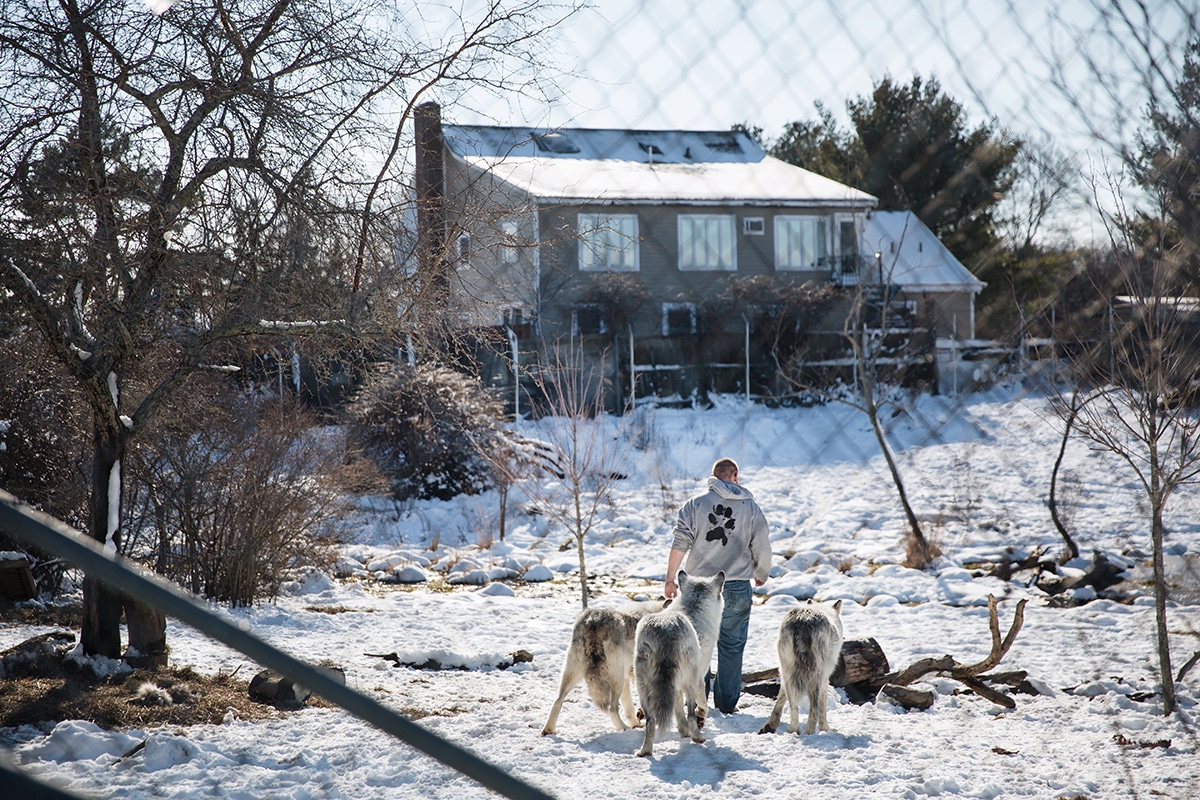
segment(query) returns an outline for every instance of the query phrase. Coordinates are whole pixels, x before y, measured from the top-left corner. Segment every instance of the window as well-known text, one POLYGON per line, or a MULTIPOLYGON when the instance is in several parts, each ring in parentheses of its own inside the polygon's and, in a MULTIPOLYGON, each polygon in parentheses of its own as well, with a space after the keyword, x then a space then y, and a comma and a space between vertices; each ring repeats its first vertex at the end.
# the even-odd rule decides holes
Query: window
POLYGON ((563 154, 575 154, 581 151, 565 134, 553 131, 540 134, 534 133, 533 139, 539 151, 548 153, 563 154))
POLYGON ((504 263, 512 264, 517 262, 519 257, 518 242, 518 238, 519 228, 517 223, 513 221, 505 221, 502 226, 502 233, 501 258, 504 263))
POLYGON ((680 270, 712 270, 737 271, 735 232, 735 217, 731 215, 679 215, 678 221, 679 257, 678 265, 680 270))
POLYGON ((528 339, 533 334, 534 320, 532 312, 528 309, 521 307, 504 307, 500 309, 500 324, 512 330, 519 340, 528 339))
POLYGON ((853 217, 841 215, 835 218, 837 227, 837 262, 839 270, 843 273, 857 274, 860 265, 857 226, 853 217))
POLYGON ((458 266, 465 266, 469 265, 470 259, 470 243, 471 245, 470 235, 465 233, 459 235, 456 241, 458 266))
POLYGON ((582 214, 578 215, 579 249, 579 270, 584 271, 637 271, 639 267, 638 218, 633 214, 582 214))
POLYGON ((775 220, 775 265, 777 270, 816 270, 824 266, 827 260, 826 235, 826 219, 816 216, 777 216, 775 220))
POLYGON ((595 334, 607 334, 608 328, 601 306, 590 304, 581 304, 573 307, 572 312, 572 336, 595 334))
POLYGON ((696 333, 696 316, 694 303, 663 303, 662 308, 662 336, 681 335, 690 335, 696 333))
POLYGON ((765 231, 765 223, 763 217, 745 217, 743 220, 743 235, 764 235, 765 231))
POLYGON ((726 134, 714 134, 704 142, 705 146, 714 151, 726 153, 734 153, 739 154, 744 152, 735 134, 730 133, 726 134))

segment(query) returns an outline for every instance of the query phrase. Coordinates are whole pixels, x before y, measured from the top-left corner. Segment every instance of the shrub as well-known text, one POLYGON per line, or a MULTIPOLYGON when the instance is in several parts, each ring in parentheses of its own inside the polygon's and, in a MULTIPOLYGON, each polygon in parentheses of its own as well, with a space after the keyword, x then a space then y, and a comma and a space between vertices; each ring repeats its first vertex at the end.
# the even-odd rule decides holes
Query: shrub
POLYGON ((480 454, 480 448, 488 448, 496 432, 502 409, 499 399, 476 379, 449 368, 426 366, 395 366, 382 369, 371 378, 353 406, 352 439, 392 481, 393 494, 399 498, 431 498, 448 499, 457 495, 478 493, 493 485, 493 469, 480 454))
POLYGON ((137 437, 127 459, 127 488, 131 513, 126 548, 134 557, 153 562, 155 569, 200 595, 237 606, 276 595, 291 571, 307 566, 326 568, 335 560, 333 546, 339 539, 343 496, 337 477, 344 450, 335 438, 313 428, 313 420, 294 403, 225 399, 225 403, 185 401, 187 407, 161 416, 167 421, 137 437))
MULTIPOLYGON (((86 533, 88 526, 89 451, 84 433, 89 421, 82 402, 69 382, 45 356, 35 335, 19 334, 0 343, 0 450, 0 486, 25 502, 86 533)), ((28 554, 39 592, 58 593, 67 567, 62 561, 0 535, 0 550, 19 550, 28 554)))

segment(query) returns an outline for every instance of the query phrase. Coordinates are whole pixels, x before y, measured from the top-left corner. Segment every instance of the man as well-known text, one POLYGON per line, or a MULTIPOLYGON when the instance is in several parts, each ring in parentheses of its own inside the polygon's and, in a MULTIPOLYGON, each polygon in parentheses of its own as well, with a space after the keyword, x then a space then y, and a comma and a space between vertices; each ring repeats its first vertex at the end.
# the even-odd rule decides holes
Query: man
POLYGON ((771 557, 766 519, 750 492, 738 484, 738 464, 730 458, 720 458, 713 466, 707 492, 693 497, 678 511, 663 593, 667 599, 674 598, 678 594, 675 578, 686 555, 686 573, 709 578, 723 570, 726 576, 722 619, 717 643, 718 665, 713 689, 714 705, 724 714, 735 712, 741 691, 742 658, 748 632, 752 597, 751 578, 757 586, 762 586, 769 576, 771 557))

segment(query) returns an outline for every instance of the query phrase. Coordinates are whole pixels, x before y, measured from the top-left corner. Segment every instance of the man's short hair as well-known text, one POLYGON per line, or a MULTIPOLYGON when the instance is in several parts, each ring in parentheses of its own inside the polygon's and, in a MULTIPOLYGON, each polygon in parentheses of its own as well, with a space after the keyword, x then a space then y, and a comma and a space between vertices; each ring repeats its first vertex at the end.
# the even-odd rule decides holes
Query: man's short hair
POLYGON ((713 476, 720 478, 722 474, 737 473, 739 472, 738 464, 732 458, 721 458, 716 461, 712 468, 712 472, 713 476))

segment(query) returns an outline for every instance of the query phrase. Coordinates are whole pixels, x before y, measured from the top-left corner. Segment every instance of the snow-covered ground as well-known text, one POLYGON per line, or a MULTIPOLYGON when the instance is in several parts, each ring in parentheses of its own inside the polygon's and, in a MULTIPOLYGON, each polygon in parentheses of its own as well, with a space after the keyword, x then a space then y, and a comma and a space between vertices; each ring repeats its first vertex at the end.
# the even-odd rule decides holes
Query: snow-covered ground
MULTIPOLYGON (((1151 591, 1147 585, 1148 523, 1133 475, 1114 458, 1071 443, 1059 499, 1083 550, 1127 555, 1130 580, 1118 587, 1132 603, 1101 599, 1069 607, 1051 605, 1022 572, 1009 582, 984 576, 976 567, 1006 551, 1062 550, 1045 505, 1059 428, 1043 400, 1012 387, 960 398, 926 397, 888 421, 911 501, 945 556, 925 572, 903 568, 901 507, 864 417, 847 408, 769 409, 726 398, 710 411, 656 409, 610 425, 626 456, 614 503, 587 542, 587 567, 600 578, 593 606, 615 606, 635 595, 660 594, 674 508, 699 487, 716 457, 730 455, 741 463, 741 483, 756 495, 770 520, 775 567, 753 610, 745 670, 776 666, 775 639, 780 618, 799 598, 844 599, 842 617, 847 638, 875 637, 894 668, 949 653, 966 663, 990 650, 986 597, 1000 599, 1000 627, 1006 631, 1019 599, 1028 598, 1024 626, 1000 668, 1027 670, 1040 695, 1016 694, 1017 708, 1008 712, 941 677, 918 684, 937 693, 932 709, 908 713, 885 700, 855 706, 840 692, 830 692, 830 733, 755 735, 769 714, 771 700, 746 694, 737 715, 710 714, 704 745, 668 736, 648 759, 634 757, 641 731, 614 732, 580 686, 569 696, 553 737, 539 734, 554 697, 579 599, 576 556, 565 531, 527 512, 514 494, 505 542, 496 540, 496 494, 400 507, 384 499, 364 501, 354 542, 345 546, 344 577, 308 576, 275 603, 236 612, 260 636, 303 659, 341 663, 350 684, 557 797, 580 798, 770 797, 1185 798, 1200 797, 1200 742, 1194 726, 1200 667, 1178 685, 1180 713, 1161 716, 1151 591), (432 656, 471 668, 435 672, 396 667, 373 654, 394 652, 415 663, 432 656), (422 572, 432 580, 410 586, 381 584, 367 577, 380 570, 422 572), (534 662, 503 670, 487 666, 520 648, 533 652, 534 662), (477 580, 486 575, 510 579, 446 589, 446 578, 477 580)), ((308 709, 276 721, 113 733, 80 721, 0 731, 0 741, 27 773, 88 797, 352 798, 483 797, 490 792, 339 710, 308 709)), ((1177 496, 1167 521, 1170 567, 1181 586, 1198 588, 1200 497, 1194 487, 1177 496)), ((174 622, 169 630, 173 661, 204 671, 256 670, 245 658, 174 622)), ((1200 645, 1200 606, 1171 605, 1170 628, 1176 671, 1200 645)), ((0 627, 0 649, 43 629, 0 627)), ((540 435, 534 423, 523 423, 522 433, 540 435)))

